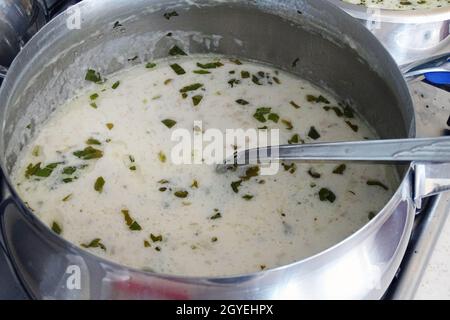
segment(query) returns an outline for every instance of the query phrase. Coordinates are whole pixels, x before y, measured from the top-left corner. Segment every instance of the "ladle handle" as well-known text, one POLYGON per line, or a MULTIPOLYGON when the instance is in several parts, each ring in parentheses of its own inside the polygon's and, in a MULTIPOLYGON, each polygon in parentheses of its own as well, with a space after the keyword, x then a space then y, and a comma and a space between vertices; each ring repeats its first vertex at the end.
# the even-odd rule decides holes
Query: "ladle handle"
POLYGON ((390 140, 374 140, 347 142, 321 143, 303 144, 285 145, 246 150, 237 154, 235 160, 236 164, 245 164, 261 162, 270 160, 291 161, 311 160, 326 161, 357 161, 380 162, 408 162, 412 161, 431 162, 450 162, 450 137, 439 137, 436 138, 398 139, 390 140))

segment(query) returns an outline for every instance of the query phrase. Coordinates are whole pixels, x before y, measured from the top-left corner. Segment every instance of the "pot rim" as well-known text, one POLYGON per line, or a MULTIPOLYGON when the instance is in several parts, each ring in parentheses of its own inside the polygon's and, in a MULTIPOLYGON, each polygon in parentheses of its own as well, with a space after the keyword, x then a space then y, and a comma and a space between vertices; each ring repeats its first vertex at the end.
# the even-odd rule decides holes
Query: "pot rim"
POLYGON ((327 0, 342 9, 354 17, 360 19, 402 24, 400 23, 431 23, 441 21, 450 21, 450 6, 438 8, 411 10, 402 10, 382 9, 366 7, 367 6, 353 4, 345 2, 342 0, 327 0))
MULTIPOLYGON (((207 283, 221 284, 216 280, 226 280, 222 284, 232 284, 239 283, 241 279, 256 278, 260 278, 305 264, 309 263, 313 261, 325 258, 335 251, 344 249, 350 245, 361 242, 369 234, 380 227, 393 214, 391 209, 399 199, 405 198, 405 185, 407 186, 410 181, 412 171, 411 164, 409 167, 399 179, 399 183, 396 190, 375 217, 353 233, 329 247, 317 253, 302 259, 267 270, 248 273, 209 277, 167 274, 150 272, 118 263, 95 254, 69 241, 53 232, 50 227, 41 220, 27 207, 25 203, 18 194, 16 190, 4 165, 4 161, 0 159, 0 168, 7 188, 11 195, 7 196, 0 201, 1 204, 7 201, 13 201, 15 206, 19 209, 20 213, 35 227, 38 232, 46 232, 46 236, 50 237, 51 241, 59 242, 59 244, 73 251, 96 260, 101 264, 107 265, 117 269, 125 270, 134 274, 147 277, 150 276, 162 279, 168 279, 184 283, 194 283, 198 284, 207 283)), ((25 47, 34 42, 38 42, 45 36, 44 32, 58 25, 65 17, 65 13, 62 12, 35 34, 25 47)), ((0 99, 5 95, 9 84, 10 75, 15 73, 16 68, 20 70, 21 65, 20 60, 23 50, 15 58, 3 83, 0 89, 0 99)), ((88 6, 98 0, 87 0, 75 4, 72 8, 79 8, 81 11, 84 6, 88 6)), ((416 137, 415 118, 415 114, 413 114, 411 128, 409 134, 410 137, 416 137)), ((386 58, 393 59, 379 41, 378 44, 386 53, 386 58)), ((362 26, 368 36, 372 36, 371 32, 362 26)), ((400 69, 397 69, 398 76, 404 79, 400 69)), ((0 223, 3 224, 2 212, 0 212, 0 223)), ((8 241, 5 241, 6 248, 10 252, 8 241)), ((356 19, 353 23, 359 27, 360 23, 356 19)), ((4 130, 4 121, 1 125, 1 130, 4 130)), ((336 1, 334 0, 321 0, 325 2, 336 1)), ((1 153, 0 157, 5 157, 5 154, 1 153)), ((406 80, 404 82, 406 89, 407 87, 406 80)), ((232 3, 237 0, 231 0, 232 3)), ((220 3, 223 1, 216 1, 220 3)))

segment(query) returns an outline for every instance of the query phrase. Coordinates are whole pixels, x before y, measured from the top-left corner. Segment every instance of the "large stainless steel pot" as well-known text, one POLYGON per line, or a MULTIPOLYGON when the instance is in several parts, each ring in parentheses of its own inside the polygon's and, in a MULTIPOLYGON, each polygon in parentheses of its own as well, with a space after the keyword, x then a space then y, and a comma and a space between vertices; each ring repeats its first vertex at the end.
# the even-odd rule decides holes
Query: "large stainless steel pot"
POLYGON ((36 298, 190 298, 194 299, 227 298, 380 298, 394 276, 407 246, 416 212, 422 197, 446 188, 444 176, 450 172, 450 164, 411 164, 398 169, 402 178, 398 189, 382 211, 367 225, 341 243, 312 257, 289 265, 259 273, 231 277, 213 278, 178 277, 134 270, 99 258, 69 243, 55 234, 29 211, 17 195, 9 177, 20 150, 54 109, 83 86, 86 68, 94 68, 107 75, 132 63, 127 59, 137 55, 143 61, 166 56, 169 48, 176 43, 191 53, 213 52, 271 63, 329 89, 338 96, 353 101, 362 115, 369 120, 383 138, 413 137, 415 133, 414 112, 406 84, 395 62, 383 47, 360 23, 323 0, 260 1, 237 1, 121 0, 88 0, 82 2, 67 14, 58 17, 43 28, 27 45, 15 60, 0 93, 0 118, 1 122, 0 159, 6 182, 6 196, 0 211, 4 243, 18 276, 30 294, 36 298), (69 30, 66 23, 67 17, 72 22, 78 11, 81 18, 81 29, 69 30), (179 16, 165 19, 163 13, 177 10, 179 16))
POLYGON ((450 7, 446 7, 426 10, 397 10, 375 9, 367 8, 364 6, 347 3, 341 0, 328 0, 338 6, 354 17, 360 20, 384 45, 400 65, 410 63, 425 58, 443 51, 448 51, 450 44, 450 7))

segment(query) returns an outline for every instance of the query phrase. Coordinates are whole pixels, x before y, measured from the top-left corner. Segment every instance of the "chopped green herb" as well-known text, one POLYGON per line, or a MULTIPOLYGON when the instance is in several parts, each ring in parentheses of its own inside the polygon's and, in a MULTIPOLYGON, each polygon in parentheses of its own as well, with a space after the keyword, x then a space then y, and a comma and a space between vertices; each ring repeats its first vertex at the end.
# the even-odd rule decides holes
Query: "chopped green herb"
POLYGON ((72 194, 70 194, 68 195, 62 199, 63 202, 67 202, 72 196, 72 194))
POLYGON ((69 183, 73 182, 73 178, 64 178, 62 181, 65 183, 69 183))
POLYGON ((221 218, 222 216, 220 212, 216 211, 218 209, 215 209, 216 213, 212 216, 210 218, 211 220, 215 220, 221 218))
POLYGON ((319 192, 319 195, 320 201, 328 201, 332 203, 336 200, 336 195, 330 190, 326 188, 321 188, 319 192))
POLYGON ((243 79, 250 78, 250 73, 247 71, 241 71, 241 78, 243 79))
POLYGON ((199 188, 199 184, 197 180, 193 180, 193 182, 190 187, 193 188, 198 189, 199 188))
POLYGON ((242 65, 242 62, 238 59, 230 59, 230 61, 237 65, 242 65))
POLYGON ((288 144, 297 144, 301 142, 302 144, 303 142, 302 138, 301 140, 299 134, 295 134, 291 137, 292 138, 288 140, 288 144))
POLYGON ((128 226, 130 230, 134 231, 138 231, 142 230, 141 226, 132 218, 129 212, 129 210, 125 209, 120 211, 122 212, 122 213, 127 226, 128 226))
POLYGON ((230 80, 229 79, 228 83, 233 89, 234 85, 236 85, 240 84, 240 81, 234 78, 230 80))
POLYGON ((368 180, 367 183, 367 185, 372 186, 377 186, 383 188, 385 190, 389 190, 389 189, 386 185, 381 182, 377 180, 368 180))
POLYGON ((179 64, 175 63, 173 64, 170 65, 170 66, 177 75, 182 75, 186 73, 186 72, 179 64))
POLYGON ((345 121, 348 126, 355 132, 358 132, 359 128, 359 126, 354 124, 349 121, 345 121))
POLYGON ((271 108, 267 107, 260 107, 262 108, 258 108, 253 116, 254 118, 260 122, 266 122, 267 120, 265 116, 271 112, 271 108))
POLYGON ((75 171, 76 173, 77 168, 73 166, 71 166, 67 167, 63 168, 63 169, 62 173, 68 175, 70 175, 74 173, 75 171))
POLYGON ((235 181, 231 183, 231 187, 234 192, 237 193, 239 192, 239 187, 241 186, 242 182, 242 180, 237 180, 239 181, 235 181))
POLYGON ((151 69, 155 67, 156 67, 156 63, 150 62, 148 63, 144 66, 148 69, 151 69))
POLYGON ((186 198, 188 195, 188 191, 182 190, 178 190, 180 191, 176 191, 174 194, 176 197, 181 198, 186 198))
POLYGON ((172 12, 168 12, 164 13, 163 17, 164 15, 164 19, 165 17, 167 20, 171 20, 169 19, 176 16, 178 16, 178 13, 175 11, 170 11, 172 12))
POLYGON ((203 87, 203 84, 199 83, 197 83, 190 85, 186 86, 181 89, 180 88, 180 93, 186 93, 190 91, 194 91, 199 89, 203 87))
POLYGON ((205 70, 194 70, 193 73, 198 74, 204 75, 205 74, 209 74, 212 72, 205 70))
POLYGON ((237 103, 241 105, 248 105, 249 103, 249 102, 243 99, 239 99, 235 101, 237 102, 235 103, 237 103))
POLYGON ((342 164, 338 166, 333 170, 334 175, 335 174, 337 174, 342 175, 346 169, 346 165, 344 164, 342 164))
POLYGON ((283 119, 280 121, 285 125, 287 130, 291 130, 293 129, 293 125, 292 125, 291 121, 290 121, 283 119))
POLYGON ((145 248, 150 247, 151 247, 151 245, 149 241, 148 240, 144 240, 144 247, 147 247, 145 248))
POLYGON ((186 56, 187 54, 180 48, 176 45, 174 45, 169 51, 169 55, 174 56, 181 55, 186 56))
POLYGON ((344 106, 343 112, 345 117, 348 118, 354 118, 354 112, 352 108, 350 106, 346 105, 347 106, 344 106))
POLYGON ((29 164, 27 168, 25 173, 25 177, 28 178, 31 176, 35 176, 45 178, 49 177, 57 166, 62 163, 52 163, 43 168, 40 167, 41 163, 37 163, 36 165, 29 164))
POLYGON ((260 83, 260 79, 255 75, 252 75, 252 82, 256 84, 257 85, 263 85, 260 83))
POLYGON ((99 96, 99 94, 95 93, 91 95, 90 96, 90 100, 96 100, 99 96))
POLYGON ((112 86, 111 88, 115 90, 116 89, 119 87, 120 83, 120 81, 116 81, 112 86))
POLYGON ((176 125, 177 122, 171 119, 166 119, 161 121, 164 125, 170 129, 171 128, 176 125))
POLYGON ((59 235, 62 233, 62 229, 58 223, 54 221, 52 224, 52 228, 51 226, 52 231, 59 235))
POLYGON ((316 140, 320 138, 320 134, 318 132, 315 128, 316 127, 312 126, 309 131, 308 135, 311 139, 316 140))
POLYGON ((40 154, 40 146, 35 146, 32 151, 32 155, 36 157, 38 157, 40 154))
POLYGON ((207 63, 205 64, 197 63, 197 65, 199 68, 206 69, 214 69, 220 67, 224 66, 223 65, 221 62, 217 61, 215 62, 207 63))
POLYGON ((218 238, 216 237, 212 237, 211 240, 211 242, 217 242, 218 240, 218 238))
POLYGON ((79 158, 85 160, 97 159, 103 157, 103 152, 90 146, 88 146, 83 150, 77 151, 72 154, 79 158))
POLYGON ((99 84, 103 82, 103 80, 99 72, 96 71, 92 69, 88 69, 86 74, 85 79, 86 81, 90 81, 99 84))
POLYGON ((251 179, 253 177, 257 177, 259 174, 260 168, 257 166, 251 166, 253 167, 249 167, 246 171, 245 176, 240 177, 243 181, 247 181, 251 179))
POLYGON ((158 153, 158 156, 159 160, 163 163, 165 163, 167 159, 166 155, 161 151, 158 153))
POLYGON ((163 239, 162 235, 155 235, 151 233, 150 236, 151 240, 154 242, 161 242, 163 239))
POLYGON ((101 145, 101 142, 93 138, 89 138, 85 143, 88 145, 101 145))
POLYGON ((278 84, 281 84, 281 82, 278 77, 273 77, 274 82, 278 84))
POLYGON ((88 244, 81 244, 82 247, 87 248, 100 248, 105 251, 106 251, 106 247, 101 243, 101 239, 99 238, 97 238, 93 240, 88 244))
POLYGON ((254 196, 249 194, 245 194, 247 195, 242 196, 242 198, 248 201, 250 201, 254 196))
POLYGON ((142 230, 142 227, 135 221, 133 221, 133 222, 129 227, 130 230, 134 231, 138 231, 142 230))
POLYGON ((114 124, 112 123, 107 123, 106 126, 109 130, 112 130, 114 126, 114 124))
POLYGON ((328 104, 330 103, 328 99, 321 95, 317 96, 311 95, 307 95, 306 98, 308 102, 323 103, 328 104))
POLYGON ((270 113, 268 116, 268 120, 270 120, 276 123, 278 123, 278 122, 280 118, 278 114, 274 113, 270 113))
POLYGON ((293 174, 296 172, 297 168, 297 167, 295 163, 291 163, 290 165, 283 163, 282 164, 282 165, 285 171, 289 171, 292 175, 293 174))
POLYGON ((170 182, 168 180, 164 179, 160 180, 157 182, 160 184, 167 184, 170 182))
POLYGON ((203 95, 196 95, 192 97, 193 105, 196 106, 202 101, 203 97, 203 95))
POLYGON ((291 106, 292 106, 296 109, 302 108, 298 105, 298 104, 293 101, 290 101, 291 106))
POLYGON ((369 211, 368 218, 370 220, 371 220, 376 216, 376 212, 372 211, 370 213, 369 211))
POLYGON ((317 179, 321 178, 321 174, 317 172, 312 168, 311 167, 308 171, 308 173, 312 178, 317 179))
POLYGON ((104 184, 105 186, 105 181, 103 177, 98 177, 96 180, 95 185, 94 183, 94 188, 97 192, 101 193, 103 190, 104 184))
POLYGON ((99 108, 98 107, 96 103, 95 102, 91 102, 93 103, 90 103, 90 106, 95 109, 99 108))

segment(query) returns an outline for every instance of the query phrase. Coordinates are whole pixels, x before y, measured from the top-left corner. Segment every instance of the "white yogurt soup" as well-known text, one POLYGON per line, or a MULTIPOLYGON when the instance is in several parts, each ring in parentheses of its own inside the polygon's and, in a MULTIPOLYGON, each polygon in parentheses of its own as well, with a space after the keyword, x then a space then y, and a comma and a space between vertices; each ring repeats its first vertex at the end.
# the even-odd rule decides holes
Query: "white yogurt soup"
MULTIPOLYGON (((262 176, 257 166, 249 167, 244 176, 232 171, 219 175, 212 165, 174 165, 171 160, 171 149, 178 143, 170 139, 174 130, 184 128, 195 134, 201 133, 193 121, 202 121, 203 129, 280 129, 280 144, 371 139, 378 138, 374 132, 349 105, 336 100, 333 96, 303 80, 270 66, 223 57, 193 55, 134 66, 105 78, 93 70, 88 71, 85 90, 55 111, 47 121, 38 128, 36 136, 23 151, 13 171, 13 180, 19 194, 33 212, 54 231, 69 241, 97 255, 127 266, 160 273, 193 276, 222 276, 256 272, 291 263, 315 254, 343 240, 367 223, 390 199, 398 183, 395 170, 390 166, 335 163, 282 163, 278 175, 262 176)), ((239 149, 245 146, 227 145, 226 148, 239 149)))

